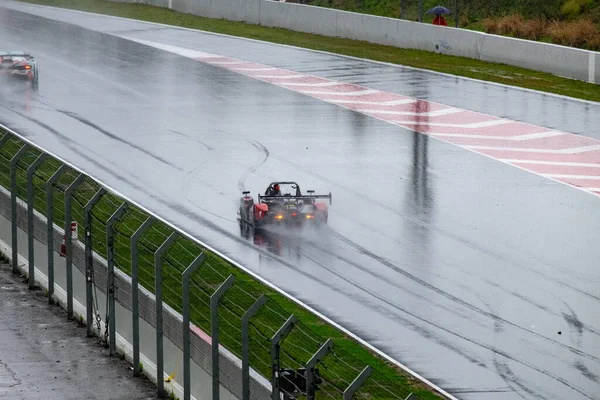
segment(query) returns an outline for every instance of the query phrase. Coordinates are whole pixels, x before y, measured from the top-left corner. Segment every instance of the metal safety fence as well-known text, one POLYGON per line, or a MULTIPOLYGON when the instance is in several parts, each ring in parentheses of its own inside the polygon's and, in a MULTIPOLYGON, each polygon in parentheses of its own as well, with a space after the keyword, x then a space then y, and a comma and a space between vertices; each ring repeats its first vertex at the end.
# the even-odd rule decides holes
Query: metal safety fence
POLYGON ((3 127, 0 132, 0 215, 11 221, 12 269, 18 273, 19 230, 27 233, 28 286, 35 287, 36 259, 35 242, 45 244, 48 252, 42 256, 47 263, 48 300, 54 302, 55 273, 65 277, 68 318, 74 318, 74 270, 85 278, 85 318, 88 338, 96 336, 113 357, 117 355, 116 334, 122 330, 130 330, 133 349, 133 376, 144 373, 140 359, 140 322, 153 327, 158 397, 165 397, 165 358, 164 339, 176 346, 182 353, 184 399, 191 399, 192 362, 210 376, 212 399, 218 399, 223 389, 240 399, 397 399, 416 398, 405 386, 398 384, 377 366, 365 365, 330 339, 321 336, 315 331, 320 323, 314 318, 286 313, 285 301, 273 291, 156 217, 129 203, 91 177, 39 149, 3 127), (119 326, 118 307, 131 313, 130 326, 119 326))

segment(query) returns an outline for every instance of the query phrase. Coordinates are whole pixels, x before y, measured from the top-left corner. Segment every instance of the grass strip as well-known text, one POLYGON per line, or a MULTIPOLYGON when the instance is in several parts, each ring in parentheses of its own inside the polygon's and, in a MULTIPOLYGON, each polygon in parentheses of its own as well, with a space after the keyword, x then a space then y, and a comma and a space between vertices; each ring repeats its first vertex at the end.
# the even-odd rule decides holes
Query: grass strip
POLYGON ((425 51, 405 49, 340 38, 334 38, 277 28, 272 28, 238 22, 207 18, 142 4, 119 3, 102 0, 20 0, 18 1, 72 9, 190 28, 300 47, 413 67, 525 88, 587 100, 600 101, 600 85, 556 76, 548 73, 534 71, 523 68, 453 56, 443 55, 425 51))
MULTIPOLYGON (((162 265, 164 301, 178 311, 182 310, 182 294, 181 273, 203 251, 207 261, 192 278, 191 302, 192 306, 191 321, 206 332, 210 332, 210 318, 209 297, 230 274, 235 276, 236 282, 223 298, 219 310, 220 342, 237 356, 241 354, 241 316, 261 294, 268 296, 268 302, 252 320, 250 339, 251 366, 269 379, 271 372, 269 339, 292 313, 300 321, 285 340, 282 349, 282 366, 289 368, 301 368, 329 337, 334 341, 333 351, 317 366, 324 381, 317 393, 317 399, 341 398, 341 393, 367 364, 375 370, 356 398, 375 399, 405 399, 411 391, 422 399, 440 399, 431 390, 396 366, 384 360, 305 309, 257 281, 236 267, 190 240, 180 237, 167 252, 162 265)), ((157 222, 141 237, 139 245, 139 260, 140 282, 149 291, 154 292, 154 252, 173 231, 163 223, 157 222)), ((131 272, 130 237, 149 215, 131 205, 123 218, 115 226, 115 260, 118 268, 127 273, 131 272)), ((109 193, 104 195, 92 210, 92 228, 93 248, 98 254, 106 255, 106 221, 124 201, 109 193)), ((100 187, 94 181, 87 177, 73 194, 72 215, 81 227, 78 231, 80 241, 84 241, 84 207, 100 187)), ((48 157, 35 173, 33 181, 35 209, 45 215, 45 183, 60 166, 59 161, 48 157)), ((68 168, 54 186, 55 225, 64 226, 64 191, 80 173, 68 168)), ((0 148, 0 185, 10 189, 9 161, 24 144, 17 138, 13 136, 0 148)), ((26 170, 41 152, 31 149, 19 160, 17 172, 18 196, 26 200, 26 170)))

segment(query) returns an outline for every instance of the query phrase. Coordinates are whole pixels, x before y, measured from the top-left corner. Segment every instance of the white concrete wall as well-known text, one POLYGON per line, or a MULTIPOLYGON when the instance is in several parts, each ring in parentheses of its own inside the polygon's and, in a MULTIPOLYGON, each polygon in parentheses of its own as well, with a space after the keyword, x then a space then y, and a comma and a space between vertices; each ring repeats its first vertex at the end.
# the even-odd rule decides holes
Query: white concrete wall
POLYGON ((597 66, 600 62, 600 53, 562 46, 523 40, 449 27, 441 27, 433 25, 311 6, 267 0, 110 0, 121 2, 141 2, 167 7, 170 1, 173 10, 209 17, 240 21, 272 27, 277 27, 334 37, 342 37, 402 48, 416 49, 501 63, 551 73, 557 75, 600 84, 600 70, 597 66))

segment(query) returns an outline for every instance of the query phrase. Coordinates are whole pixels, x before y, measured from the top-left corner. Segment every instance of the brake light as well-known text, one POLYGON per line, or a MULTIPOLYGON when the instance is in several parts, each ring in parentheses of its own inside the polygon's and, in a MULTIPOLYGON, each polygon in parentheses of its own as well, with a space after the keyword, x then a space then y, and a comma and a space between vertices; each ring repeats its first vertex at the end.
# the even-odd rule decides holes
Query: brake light
POLYGON ((292 212, 292 216, 296 216, 298 215, 294 212, 293 214, 292 212))
POLYGON ((315 217, 312 215, 306 215, 306 219, 310 219, 315 217))
POLYGON ((26 65, 25 64, 24 69, 28 70, 32 68, 31 67, 30 65, 26 65))
POLYGON ((280 220, 284 218, 283 217, 282 215, 276 215, 275 218, 276 219, 280 220))

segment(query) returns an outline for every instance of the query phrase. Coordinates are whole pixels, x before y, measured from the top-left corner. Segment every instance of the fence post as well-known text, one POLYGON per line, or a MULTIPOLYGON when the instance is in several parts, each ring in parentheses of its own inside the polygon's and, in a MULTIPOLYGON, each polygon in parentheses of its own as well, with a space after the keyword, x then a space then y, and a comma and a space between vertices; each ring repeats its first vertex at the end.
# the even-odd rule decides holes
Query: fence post
POLYGON ((17 188, 16 170, 18 161, 28 149, 28 145, 24 144, 16 154, 12 158, 10 161, 11 194, 11 217, 12 255, 12 271, 15 275, 18 273, 18 243, 17 234, 18 230, 17 219, 17 194, 18 186, 17 188))
POLYGON ((314 373, 314 368, 319 361, 326 355, 333 345, 333 340, 329 338, 319 349, 311 358, 308 362, 306 366, 306 400, 315 400, 315 387, 314 382, 315 378, 314 373))
MULTIPOLYGON (((92 231, 91 212, 93 208, 106 192, 106 189, 100 188, 85 206, 84 209, 85 248, 86 276, 86 315, 87 337, 93 337, 93 324, 94 320, 93 311, 93 264, 92 231)), ((98 331, 98 335, 102 334, 98 331)))
POLYGON ((250 396, 249 357, 249 320, 254 317, 261 307, 266 303, 268 299, 265 295, 261 295, 251 307, 246 312, 242 317, 241 322, 242 344, 242 400, 249 400, 250 396))
POLYGON ((404 19, 405 17, 405 1, 407 0, 400 0, 400 19, 404 19))
POLYGON ((140 356, 139 329, 139 280, 137 243, 142 234, 149 228, 154 221, 152 217, 148 217, 134 233, 131 238, 130 242, 132 277, 132 319, 133 341, 133 364, 134 376, 141 376, 141 371, 139 358, 140 356))
POLYGON ((35 286, 35 275, 34 252, 34 247, 33 216, 34 212, 33 195, 33 176, 35 172, 48 156, 43 152, 30 166, 27 171, 27 200, 28 222, 28 251, 29 273, 29 281, 28 285, 29 289, 33 289, 35 286))
POLYGON ((191 384, 190 361, 191 354, 190 347, 190 298, 189 283, 191 275, 201 266, 205 259, 205 257, 202 252, 186 269, 183 273, 183 294, 182 298, 183 314, 183 324, 182 328, 183 334, 183 346, 184 368, 184 400, 190 400, 191 396, 191 384))
POLYGON ((178 236, 177 232, 173 232, 157 250, 155 254, 154 264, 155 270, 155 296, 156 304, 155 313, 156 325, 155 329, 156 335, 156 347, 157 369, 157 396, 160 398, 164 398, 165 394, 164 387, 164 365, 163 342, 163 321, 162 288, 162 273, 161 266, 162 256, 171 244, 175 241, 178 236))
POLYGON ((54 284, 54 194, 54 184, 62 174, 66 168, 64 164, 62 164, 46 183, 46 204, 47 226, 47 247, 48 255, 47 253, 48 263, 48 300, 49 304, 53 304, 54 284))
POLYGON ((459 26, 459 0, 455 0, 455 11, 454 9, 455 17, 455 27, 458 28, 459 26))
POLYGON ((107 251, 108 283, 108 300, 109 308, 108 312, 109 320, 109 355, 113 357, 116 353, 116 325, 115 302, 114 277, 114 269, 115 265, 114 260, 114 239, 113 226, 122 216, 128 207, 127 203, 123 203, 111 216, 106 223, 107 251))
POLYGON ((363 370, 348 387, 343 393, 343 400, 351 400, 354 394, 364 383, 370 376, 372 372, 372 368, 370 366, 366 366, 363 370))
POLYGON ((72 320, 73 314, 73 288, 72 265, 72 233, 71 229, 72 215, 72 196, 77 187, 82 183, 85 178, 85 174, 80 174, 65 191, 65 220, 64 224, 65 238, 66 274, 67 294, 67 318, 72 320))
POLYGON ((423 22, 423 0, 418 0, 419 16, 419 22, 423 22))
POLYGON ((226 280, 222 283, 210 297, 211 317, 211 334, 212 356, 212 395, 213 400, 219 400, 220 396, 219 379, 219 343, 218 336, 219 338, 218 321, 218 307, 220 299, 233 284, 235 281, 235 276, 230 274, 226 280))
POLYGON ((279 376, 280 370, 280 343, 282 339, 284 339, 291 330, 298 319, 292 314, 284 324, 278 330, 271 339, 271 353, 272 375, 272 400, 280 400, 279 376))

